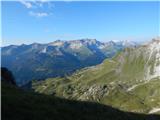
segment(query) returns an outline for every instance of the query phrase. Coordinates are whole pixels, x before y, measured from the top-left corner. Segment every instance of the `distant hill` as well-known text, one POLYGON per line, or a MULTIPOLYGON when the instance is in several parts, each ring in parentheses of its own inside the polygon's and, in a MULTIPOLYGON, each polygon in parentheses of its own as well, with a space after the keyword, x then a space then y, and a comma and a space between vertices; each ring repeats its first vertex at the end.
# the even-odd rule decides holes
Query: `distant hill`
POLYGON ((1 81, 6 82, 9 84, 16 85, 14 77, 11 71, 10 71, 6 68, 2 67, 1 70, 1 81))
POLYGON ((51 77, 64 76, 71 73, 76 70, 84 67, 89 66, 95 65, 100 63, 106 58, 110 58, 114 56, 115 54, 123 49, 128 46, 132 46, 136 45, 131 42, 124 41, 114 42, 112 41, 105 43, 100 42, 95 39, 80 39, 82 40, 64 41, 58 40, 47 44, 43 44, 35 43, 28 45, 23 44, 21 45, 12 45, 4 47, 3 46, 1 50, 2 58, 2 67, 6 67, 13 71, 17 84, 21 86, 26 84, 30 81, 36 79, 43 79, 51 77))
POLYGON ((112 106, 118 108, 122 110, 149 114, 151 113, 160 114, 160 55, 160 40, 154 39, 150 42, 135 48, 126 48, 121 52, 111 59, 106 59, 101 64, 83 69, 78 71, 74 73, 70 76, 68 76, 61 78, 50 78, 39 82, 33 81, 33 89, 37 92, 52 95, 63 97, 69 99, 85 101, 92 101, 112 106))

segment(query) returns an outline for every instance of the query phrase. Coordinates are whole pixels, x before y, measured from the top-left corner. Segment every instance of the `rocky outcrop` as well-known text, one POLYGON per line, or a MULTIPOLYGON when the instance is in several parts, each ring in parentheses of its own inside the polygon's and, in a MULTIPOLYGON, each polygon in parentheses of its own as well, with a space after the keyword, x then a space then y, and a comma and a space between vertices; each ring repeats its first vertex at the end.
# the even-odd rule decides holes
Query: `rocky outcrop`
POLYGON ((87 90, 77 99, 82 100, 97 101, 98 102, 108 93, 108 89, 107 85, 94 85, 92 86, 87 88, 87 90))
POLYGON ((1 70, 1 80, 4 82, 14 85, 16 85, 16 83, 13 75, 12 72, 7 69, 8 68, 2 67, 1 70))

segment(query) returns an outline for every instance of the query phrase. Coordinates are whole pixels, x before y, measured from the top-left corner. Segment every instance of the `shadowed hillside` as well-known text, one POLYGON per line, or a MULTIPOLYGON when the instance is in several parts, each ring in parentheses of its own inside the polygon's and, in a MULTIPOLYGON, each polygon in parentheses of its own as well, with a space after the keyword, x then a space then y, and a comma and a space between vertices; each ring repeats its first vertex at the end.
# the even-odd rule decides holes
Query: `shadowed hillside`
POLYGON ((160 116, 156 115, 134 114, 136 113, 123 112, 114 108, 96 103, 75 101, 68 100, 55 97, 56 96, 43 95, 31 92, 27 92, 15 86, 13 77, 11 72, 8 72, 9 70, 3 67, 1 77, 3 78, 1 86, 2 88, 2 120, 54 120, 92 120, 144 120, 159 120, 160 116), (10 78, 10 81, 9 79, 5 78, 10 78), (9 82, 12 81, 13 83, 9 82))
POLYGON ((10 72, 7 68, 3 67, 1 69, 1 80, 10 84, 16 85, 14 77, 11 71, 10 72))
POLYGON ((111 107, 95 103, 87 102, 82 102, 66 100, 66 99, 57 98, 53 96, 42 95, 34 93, 29 92, 25 92, 20 89, 6 83, 2 82, 2 120, 159 120, 160 116, 156 115, 151 115, 137 114, 125 112, 120 111, 111 107))

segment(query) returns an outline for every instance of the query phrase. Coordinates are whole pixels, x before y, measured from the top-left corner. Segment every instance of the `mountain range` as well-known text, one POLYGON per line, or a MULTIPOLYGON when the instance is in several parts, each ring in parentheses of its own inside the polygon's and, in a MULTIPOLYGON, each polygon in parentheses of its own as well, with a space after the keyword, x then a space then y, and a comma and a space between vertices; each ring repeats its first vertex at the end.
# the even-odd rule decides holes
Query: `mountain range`
POLYGON ((53 77, 64 76, 72 73, 76 70, 86 67, 99 64, 106 58, 110 58, 127 47, 135 47, 136 43, 128 41, 110 41, 105 43, 97 41, 96 39, 83 39, 79 40, 75 40, 67 41, 59 40, 45 44, 34 43, 28 45, 24 44, 20 45, 12 45, 4 47, 1 48, 1 53, 2 57, 1 61, 2 67, 6 67, 12 71, 18 85, 20 86, 24 85, 28 83, 32 80, 39 80, 53 77))
POLYGON ((71 75, 65 76, 66 77, 49 78, 42 81, 32 81, 32 87, 35 92, 56 96, 73 100, 86 101, 95 102, 111 106, 126 111, 144 113, 150 114, 153 113, 160 114, 160 71, 160 39, 153 39, 152 41, 136 47, 132 47, 126 48, 117 54, 112 58, 105 59, 102 63, 95 66, 88 67, 78 70, 71 75))

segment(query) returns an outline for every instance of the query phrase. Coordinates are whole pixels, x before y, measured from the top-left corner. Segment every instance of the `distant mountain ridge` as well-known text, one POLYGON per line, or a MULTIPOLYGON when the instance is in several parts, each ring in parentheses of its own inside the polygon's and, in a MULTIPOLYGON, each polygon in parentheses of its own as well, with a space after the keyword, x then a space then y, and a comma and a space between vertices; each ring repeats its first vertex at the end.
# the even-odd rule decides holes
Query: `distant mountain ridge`
MULTIPOLYGON (((59 40, 45 44, 33 43, 34 44, 24 45, 26 44, 18 45, 12 45, 4 47, 3 46, 1 50, 2 54, 2 67, 6 67, 13 71, 16 81, 18 85, 23 85, 34 79, 43 79, 51 77, 63 76, 67 74, 69 74, 76 70, 81 68, 98 64, 102 62, 105 58, 109 58, 113 57, 116 53, 129 46, 130 46, 129 43, 125 44, 122 42, 118 42, 118 43, 111 41, 104 43, 100 42, 95 39, 80 39, 82 40, 77 40, 65 41, 59 40)), ((135 47, 136 43, 135 45, 130 45, 135 47)))

